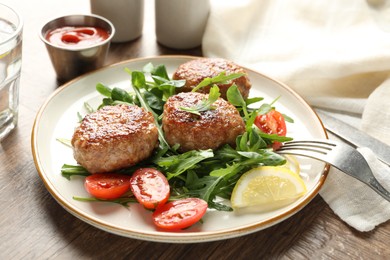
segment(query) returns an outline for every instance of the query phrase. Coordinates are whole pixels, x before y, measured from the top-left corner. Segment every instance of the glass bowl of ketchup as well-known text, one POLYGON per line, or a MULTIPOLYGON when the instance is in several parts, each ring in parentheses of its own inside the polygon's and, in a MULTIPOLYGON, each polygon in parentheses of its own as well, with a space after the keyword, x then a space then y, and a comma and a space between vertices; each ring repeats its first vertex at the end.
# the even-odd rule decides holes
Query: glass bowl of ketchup
POLYGON ((87 72, 92 71, 103 66, 108 52, 111 40, 115 33, 115 29, 113 25, 109 20, 97 15, 68 15, 53 19, 45 24, 42 28, 40 34, 40 39, 44 42, 49 54, 59 82, 64 82, 72 79, 87 72))

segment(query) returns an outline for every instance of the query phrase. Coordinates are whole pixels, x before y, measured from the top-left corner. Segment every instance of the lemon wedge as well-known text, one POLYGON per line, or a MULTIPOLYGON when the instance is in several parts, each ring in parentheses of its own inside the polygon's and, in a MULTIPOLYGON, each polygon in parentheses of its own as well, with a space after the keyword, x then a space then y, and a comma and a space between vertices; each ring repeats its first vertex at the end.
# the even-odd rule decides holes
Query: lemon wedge
POLYGON ((305 184, 299 175, 288 168, 284 167, 266 166, 262 166, 253 169, 243 174, 237 182, 232 192, 231 201, 233 209, 238 210, 253 211, 257 212, 274 210, 285 206, 293 202, 306 193, 307 190, 305 184))

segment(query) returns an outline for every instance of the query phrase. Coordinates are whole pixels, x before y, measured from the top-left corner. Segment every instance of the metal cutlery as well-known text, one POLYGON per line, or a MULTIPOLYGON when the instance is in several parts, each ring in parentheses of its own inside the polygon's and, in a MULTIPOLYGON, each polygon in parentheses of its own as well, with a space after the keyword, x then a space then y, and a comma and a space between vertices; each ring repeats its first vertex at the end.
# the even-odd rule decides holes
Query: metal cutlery
POLYGON ((357 179, 366 184, 384 198, 390 202, 390 194, 375 178, 367 162, 361 153, 351 146, 342 142, 334 141, 332 140, 321 139, 315 140, 292 141, 284 143, 282 147, 276 151, 280 154, 290 154, 308 157, 320 160, 330 164, 341 171, 357 179))
POLYGON ((378 159, 389 166, 390 166, 390 146, 354 127, 336 118, 318 110, 316 110, 317 113, 324 125, 327 130, 328 131, 354 147, 366 147, 371 149, 376 155, 378 159))

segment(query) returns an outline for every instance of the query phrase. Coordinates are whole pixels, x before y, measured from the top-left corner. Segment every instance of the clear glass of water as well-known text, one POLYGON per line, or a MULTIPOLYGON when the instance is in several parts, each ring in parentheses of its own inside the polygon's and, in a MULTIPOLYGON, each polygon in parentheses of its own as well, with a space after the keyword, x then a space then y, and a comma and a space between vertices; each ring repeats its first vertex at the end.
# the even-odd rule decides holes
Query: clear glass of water
POLYGON ((20 16, 11 8, 0 3, 0 141, 6 137, 17 125, 18 118, 19 90, 21 68, 22 60, 22 38, 23 22, 20 16))

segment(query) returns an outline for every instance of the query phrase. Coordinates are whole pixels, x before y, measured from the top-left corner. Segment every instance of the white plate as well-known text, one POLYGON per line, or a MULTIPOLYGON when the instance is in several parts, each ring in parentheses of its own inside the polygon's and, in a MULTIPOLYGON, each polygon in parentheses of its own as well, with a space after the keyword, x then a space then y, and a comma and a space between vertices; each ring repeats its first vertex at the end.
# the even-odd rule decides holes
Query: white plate
MULTIPOLYGON (((170 74, 181 64, 193 58, 189 56, 162 56, 158 57, 129 60, 104 68, 76 79, 61 87, 51 95, 38 112, 34 125, 32 135, 32 150, 35 163, 40 176, 48 190, 57 201, 68 211, 75 216, 92 225, 109 232, 128 237, 151 241, 183 243, 212 241, 240 236, 261 230, 271 226, 291 216, 303 208, 318 192, 325 180, 329 167, 324 163, 307 159, 299 159, 302 175, 307 186, 308 190, 307 194, 291 205, 268 213, 238 215, 233 212, 225 212, 209 210, 203 219, 203 223, 199 223, 188 229, 178 232, 166 232, 156 229, 151 220, 151 212, 144 209, 137 204, 131 204, 128 210, 124 207, 113 203, 95 202, 82 202, 74 200, 73 196, 89 197, 83 187, 83 178, 74 178, 70 181, 61 176, 60 168, 64 163, 75 164, 72 153, 72 149, 57 141, 57 138, 71 139, 78 118, 77 113, 85 114, 83 103, 88 101, 94 108, 98 105, 102 98, 95 89, 96 83, 100 82, 112 87, 130 88, 130 77, 123 69, 141 70, 144 65, 151 61, 155 65, 164 64, 170 74)), ((290 116, 296 121, 292 124, 288 124, 288 135, 297 139, 302 138, 326 138, 326 134, 319 119, 307 103, 288 87, 259 73, 248 69, 249 76, 253 86, 250 95, 264 97, 266 102, 270 102, 280 96, 276 106, 278 110, 290 116)))

